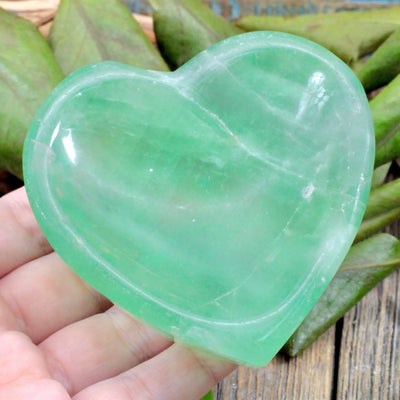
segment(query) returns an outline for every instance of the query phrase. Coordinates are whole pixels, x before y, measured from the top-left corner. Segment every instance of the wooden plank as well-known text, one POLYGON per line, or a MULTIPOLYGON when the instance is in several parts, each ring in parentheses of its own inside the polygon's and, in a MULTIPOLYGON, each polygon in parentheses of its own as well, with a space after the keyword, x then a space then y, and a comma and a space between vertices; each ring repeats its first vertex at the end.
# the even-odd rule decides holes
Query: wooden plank
MULTIPOLYGON (((35 23, 44 37, 47 37, 50 31, 51 25, 59 3, 59 0, 24 0, 20 1, 8 0, 0 0, 0 6, 8 11, 16 14, 35 23)), ((153 26, 153 19, 149 16, 137 14, 132 14, 150 40, 154 43, 156 42, 153 26)))
POLYGON ((337 399, 357 399, 396 400, 400 399, 400 272, 396 273, 387 278, 373 290, 345 316, 341 345, 339 363, 339 373, 337 399))
POLYGON ((278 400, 285 399, 308 400, 314 399, 323 400, 330 400, 334 375, 335 339, 335 327, 332 327, 311 346, 296 358, 288 359, 282 355, 276 356, 266 367, 257 369, 241 367, 219 384, 214 393, 214 399, 219 400, 278 400))
POLYGON ((58 6, 60 0, 0 0, 0 7, 1 7, 11 12, 31 12, 41 10, 47 10, 45 9, 55 10, 58 6))
POLYGON ((0 7, 8 11, 16 14, 22 17, 30 20, 39 26, 53 19, 60 0, 22 0, 16 1, 4 0, 0 0, 0 7))

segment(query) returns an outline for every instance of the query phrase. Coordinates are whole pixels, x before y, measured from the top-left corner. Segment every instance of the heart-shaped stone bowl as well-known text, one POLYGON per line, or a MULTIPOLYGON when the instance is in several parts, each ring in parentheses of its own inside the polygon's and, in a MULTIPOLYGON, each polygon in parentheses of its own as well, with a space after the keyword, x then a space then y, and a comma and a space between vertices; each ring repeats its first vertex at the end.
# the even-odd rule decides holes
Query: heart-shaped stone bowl
POLYGON ((175 72, 154 72, 110 62, 96 64, 77 71, 60 84, 43 104, 30 129, 24 149, 24 173, 28 195, 37 220, 54 249, 80 276, 115 303, 179 341, 241 363, 264 366, 281 347, 304 318, 336 272, 351 244, 361 221, 369 191, 374 155, 373 125, 367 100, 362 87, 350 69, 331 53, 316 44, 291 35, 267 32, 254 32, 230 38, 205 51, 175 72))

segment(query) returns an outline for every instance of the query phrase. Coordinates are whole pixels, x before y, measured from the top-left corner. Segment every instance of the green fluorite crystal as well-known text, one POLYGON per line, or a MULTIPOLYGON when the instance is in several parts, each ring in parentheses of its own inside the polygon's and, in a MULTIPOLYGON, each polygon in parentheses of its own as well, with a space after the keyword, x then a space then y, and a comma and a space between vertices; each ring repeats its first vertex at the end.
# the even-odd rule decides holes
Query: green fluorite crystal
POLYGON ((367 100, 360 84, 347 66, 325 49, 304 39, 281 33, 257 32, 237 36, 217 44, 174 72, 153 72, 111 62, 97 64, 79 70, 57 87, 39 111, 27 137, 24 156, 25 181, 33 210, 44 232, 56 251, 79 275, 118 305, 182 342, 240 362, 256 365, 265 365, 280 348, 307 314, 337 270, 350 246, 361 220, 369 190, 374 153, 373 127, 367 100))

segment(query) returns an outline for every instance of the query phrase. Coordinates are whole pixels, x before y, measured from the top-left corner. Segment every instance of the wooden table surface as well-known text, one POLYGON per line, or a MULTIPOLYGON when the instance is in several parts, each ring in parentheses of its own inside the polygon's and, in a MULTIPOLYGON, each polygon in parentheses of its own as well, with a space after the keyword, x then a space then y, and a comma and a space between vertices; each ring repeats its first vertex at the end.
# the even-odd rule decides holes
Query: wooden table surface
MULTIPOLYGON (((387 278, 374 289, 341 320, 300 355, 291 359, 279 354, 265 367, 257 369, 241 367, 218 385, 214 391, 214 399, 223 400, 400 400, 400 271, 387 278)), ((34 21, 46 35, 59 0, 34 0, 12 1, 0 1, 0 5, 34 21)), ((0 170, 0 195, 20 184, 0 170)), ((139 17, 139 21, 151 38, 151 20, 147 17, 139 17)), ((395 224, 390 228, 391 233, 400 238, 400 224, 395 224)))

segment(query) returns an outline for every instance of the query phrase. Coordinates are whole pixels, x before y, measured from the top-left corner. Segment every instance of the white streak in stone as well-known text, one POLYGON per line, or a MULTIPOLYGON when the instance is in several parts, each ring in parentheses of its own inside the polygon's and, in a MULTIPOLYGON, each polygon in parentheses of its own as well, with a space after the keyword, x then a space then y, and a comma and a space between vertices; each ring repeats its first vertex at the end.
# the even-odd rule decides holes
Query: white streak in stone
POLYGON ((184 91, 180 90, 180 95, 195 104, 211 118, 217 122, 224 132, 228 133, 235 141, 241 149, 243 149, 245 153, 278 171, 290 176, 294 176, 303 180, 303 176, 289 169, 285 168, 282 164, 282 160, 273 158, 269 156, 265 153, 261 153, 255 149, 251 148, 240 139, 225 123, 221 118, 210 110, 206 108, 200 104, 194 99, 188 96, 184 91))
MULTIPOLYGON (((245 81, 238 79, 237 75, 231 72, 230 70, 225 64, 218 61, 216 64, 220 65, 221 68, 227 72, 234 82, 235 85, 243 88, 243 93, 251 92, 254 97, 261 103, 266 110, 267 110, 273 115, 279 116, 284 123, 287 124, 291 123, 292 119, 292 114, 285 112, 285 109, 277 107, 267 101, 268 100, 252 87, 245 84, 245 81)), ((275 75, 274 79, 278 79, 279 77, 275 75)), ((293 84, 293 82, 290 83, 293 84)))
POLYGON ((311 197, 315 189, 313 182, 310 182, 307 186, 303 188, 301 193, 303 198, 309 201, 311 200, 311 197))
MULTIPOLYGON (((284 235, 290 235, 290 229, 289 229, 296 215, 302 210, 304 206, 304 201, 303 203, 299 203, 296 208, 288 219, 285 225, 279 233, 269 245, 269 249, 273 249, 265 260, 265 264, 270 264, 272 265, 279 251, 279 246, 276 246, 276 243, 278 243, 284 235)), ((273 315, 275 313, 269 313, 269 315, 273 315)))

